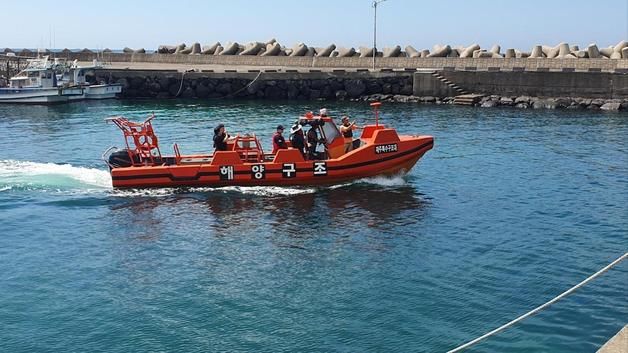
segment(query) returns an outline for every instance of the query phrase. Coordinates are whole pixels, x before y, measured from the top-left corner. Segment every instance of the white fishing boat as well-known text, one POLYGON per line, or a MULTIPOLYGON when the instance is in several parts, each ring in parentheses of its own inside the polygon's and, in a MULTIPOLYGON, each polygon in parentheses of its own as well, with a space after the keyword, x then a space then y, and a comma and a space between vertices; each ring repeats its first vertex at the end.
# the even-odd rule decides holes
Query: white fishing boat
POLYGON ((92 99, 106 99, 115 98, 117 94, 121 93, 122 89, 122 84, 108 84, 103 82, 94 84, 89 83, 86 78, 89 74, 93 74, 95 70, 104 67, 95 59, 90 66, 79 66, 77 61, 75 60, 64 73, 60 78, 60 82, 63 86, 72 87, 79 87, 83 89, 83 94, 81 97, 71 96, 69 100, 92 99))
POLYGON ((58 80, 57 73, 64 70, 64 65, 57 60, 51 61, 48 56, 36 59, 29 59, 27 67, 15 76, 9 79, 9 86, 4 88, 0 88, 0 103, 39 103, 39 104, 67 102, 72 97, 84 96, 84 90, 80 87, 64 87, 59 85, 58 80))

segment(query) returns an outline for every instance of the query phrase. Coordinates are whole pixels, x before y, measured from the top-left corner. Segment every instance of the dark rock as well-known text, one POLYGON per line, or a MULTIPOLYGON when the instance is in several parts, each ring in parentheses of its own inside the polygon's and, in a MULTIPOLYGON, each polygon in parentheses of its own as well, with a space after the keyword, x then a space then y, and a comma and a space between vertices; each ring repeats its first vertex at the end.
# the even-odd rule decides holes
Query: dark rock
POLYGON ((167 90, 171 83, 169 77, 162 77, 158 79, 158 82, 162 90, 167 90))
POLYGON ((330 99, 335 97, 335 92, 331 90, 332 89, 328 86, 326 87, 324 87, 321 92, 321 98, 330 99))
POLYGON ((121 78, 117 80, 116 79, 116 83, 121 84, 123 89, 126 90, 128 90, 130 86, 128 80, 125 78, 121 78))
POLYGON ((399 84, 393 83, 391 87, 391 92, 393 95, 398 94, 399 94, 401 90, 401 86, 399 84))
POLYGON ((264 97, 271 99, 280 99, 284 97, 284 91, 278 87, 276 86, 269 86, 265 88, 264 93, 264 97))
POLYGON ((175 97, 176 95, 180 93, 180 88, 182 91, 181 84, 179 83, 174 83, 169 86, 168 91, 169 92, 171 96, 175 97))
POLYGON ((600 107, 598 105, 592 104, 588 106, 587 109, 590 110, 600 110, 600 107))
POLYGON ((335 93, 337 101, 338 100, 344 100, 346 99, 348 95, 347 91, 342 90, 340 90, 335 93))
POLYGON ((628 101, 625 101, 621 103, 621 108, 619 109, 624 110, 628 110, 628 101))
POLYGON ((170 98, 170 94, 167 92, 159 92, 155 97, 155 98, 160 99, 166 99, 170 98))
POLYGON ((412 85, 403 85, 400 90, 400 94, 408 96, 412 95, 413 91, 413 89, 412 85))
POLYGON ((390 94, 392 91, 392 84, 388 83, 384 83, 382 86, 382 93, 385 94, 390 94))
POLYGON ((296 99, 299 94, 299 89, 296 85, 292 84, 291 86, 290 84, 287 90, 287 98, 290 99, 296 99))
POLYGON ((356 98, 360 96, 366 91, 366 87, 365 83, 361 80, 357 79, 358 80, 347 80, 344 85, 345 90, 348 96, 354 98, 356 98))
POLYGON ((191 87, 187 87, 181 92, 180 97, 183 98, 194 98, 195 96, 195 91, 191 87))
POLYGON ((368 81, 366 84, 366 93, 369 94, 373 94, 382 92, 382 87, 378 82, 374 81, 368 81))
POLYGON ((152 92, 160 92, 161 90, 161 85, 157 82, 153 82, 155 81, 151 82, 147 85, 147 89, 152 92))
POLYGON ((423 96, 425 97, 421 97, 420 100, 423 103, 434 103, 436 100, 436 98, 432 96, 423 96))
POLYGON ((202 84, 198 84, 196 88, 196 96, 199 98, 204 98, 208 97, 211 92, 209 88, 206 85, 202 84))
POLYGON ((231 83, 227 82, 225 82, 216 86, 215 91, 220 94, 223 95, 227 95, 231 93, 232 91, 232 87, 231 83))
POLYGON ((310 90, 309 99, 314 100, 319 99, 321 96, 321 91, 316 89, 312 89, 310 90))
POLYGON ((328 85, 326 83, 324 80, 312 80, 311 85, 310 84, 311 89, 320 90, 321 90, 328 85))
POLYGON ((130 87, 135 89, 139 89, 143 87, 146 81, 146 79, 142 77, 134 77, 130 79, 130 87))
POLYGON ((522 103, 518 103, 514 106, 517 108, 522 109, 527 109, 529 108, 529 104, 525 102, 520 102, 522 103))

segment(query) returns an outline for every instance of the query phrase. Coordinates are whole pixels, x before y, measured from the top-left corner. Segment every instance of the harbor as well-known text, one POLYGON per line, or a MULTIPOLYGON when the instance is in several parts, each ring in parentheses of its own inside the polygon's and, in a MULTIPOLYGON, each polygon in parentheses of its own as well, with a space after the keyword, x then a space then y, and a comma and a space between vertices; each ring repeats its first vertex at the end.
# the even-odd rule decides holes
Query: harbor
POLYGON ((62 9, 56 3, 34 0, 31 11, 18 3, 5 3, 0 57, 0 352, 393 352, 624 353, 628 348, 628 280, 628 38, 625 0, 589 1, 472 2, 373 0, 294 2, 283 0, 173 3, 163 0, 128 2, 112 0, 104 6, 78 2, 62 9))

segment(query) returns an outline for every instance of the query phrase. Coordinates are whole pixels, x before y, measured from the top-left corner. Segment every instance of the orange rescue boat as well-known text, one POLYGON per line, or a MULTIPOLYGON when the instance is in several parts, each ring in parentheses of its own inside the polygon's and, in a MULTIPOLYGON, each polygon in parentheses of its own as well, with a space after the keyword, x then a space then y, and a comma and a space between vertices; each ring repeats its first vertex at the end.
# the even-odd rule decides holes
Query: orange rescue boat
POLYGON ((307 114, 299 119, 300 123, 314 127, 323 141, 324 152, 319 154, 320 159, 306 161, 300 151, 294 148, 280 149, 274 154, 264 153, 261 144, 255 135, 236 136, 228 141, 228 151, 216 151, 210 154, 196 155, 182 155, 177 144, 173 144, 174 156, 162 156, 152 124, 154 114, 142 123, 134 123, 121 116, 106 119, 117 125, 124 133, 126 148, 121 150, 112 146, 103 153, 103 159, 110 169, 114 188, 176 187, 193 186, 267 186, 331 184, 380 175, 395 175, 409 171, 424 154, 433 147, 434 140, 432 136, 398 135, 396 130, 379 124, 378 109, 381 103, 371 103, 375 112, 375 125, 364 125, 360 138, 353 141, 354 150, 345 153, 345 141, 331 117, 307 114))

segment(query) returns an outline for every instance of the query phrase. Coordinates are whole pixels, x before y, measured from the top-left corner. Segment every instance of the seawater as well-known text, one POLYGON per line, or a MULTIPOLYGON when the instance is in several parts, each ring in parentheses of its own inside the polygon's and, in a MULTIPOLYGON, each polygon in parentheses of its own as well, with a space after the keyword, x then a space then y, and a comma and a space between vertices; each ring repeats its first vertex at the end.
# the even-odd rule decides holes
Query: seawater
MULTIPOLYGON (((406 105, 383 105, 382 121, 405 133, 435 135, 435 146, 408 175, 391 178, 374 178, 328 187, 114 190, 100 154, 110 145, 122 145, 121 133, 102 119, 120 114, 140 120, 154 111, 156 128, 164 154, 177 141, 184 153, 206 152, 211 148, 212 128, 221 121, 231 133, 256 132, 268 147, 276 124, 290 125, 297 115, 324 105, 335 115, 349 114, 361 124, 373 120, 368 106, 360 103, 212 102, 107 101, 54 106, 0 106, 0 352, 254 351, 365 352, 369 351, 442 352, 468 341, 532 309, 580 281, 628 250, 628 113, 616 113, 491 109, 406 105)), ((592 352, 627 323, 628 263, 624 263, 537 315, 477 345, 472 352, 592 352)))

